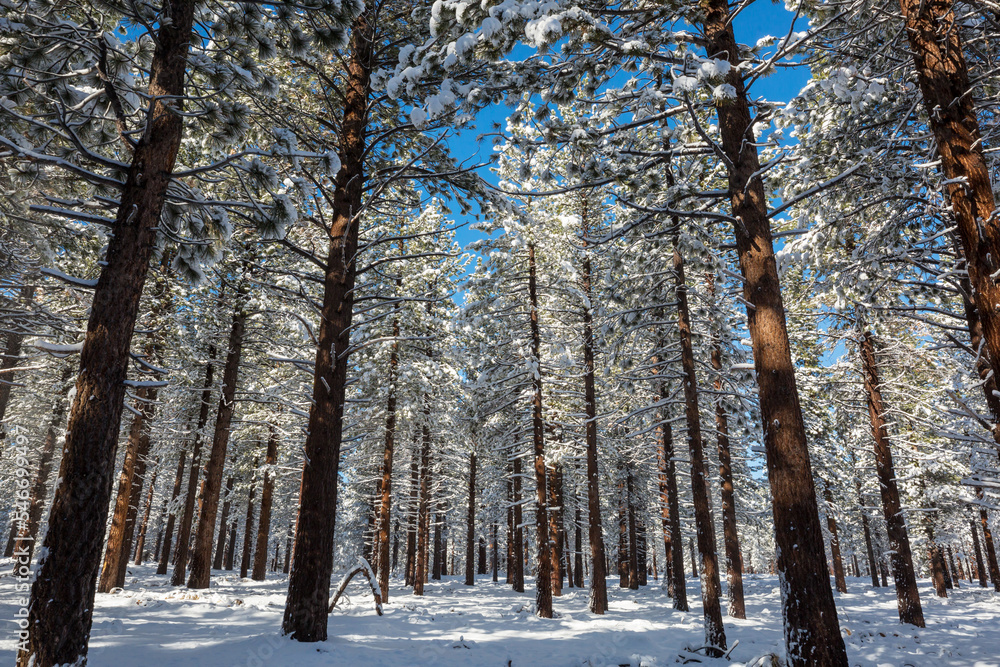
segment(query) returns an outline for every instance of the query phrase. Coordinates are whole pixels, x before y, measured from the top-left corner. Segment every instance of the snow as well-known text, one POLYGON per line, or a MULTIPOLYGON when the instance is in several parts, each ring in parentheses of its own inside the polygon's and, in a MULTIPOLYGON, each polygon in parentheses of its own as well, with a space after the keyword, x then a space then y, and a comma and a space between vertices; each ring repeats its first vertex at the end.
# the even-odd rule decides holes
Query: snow
MULTIPOLYGON (((89 663, 91 667, 145 665, 168 667, 187 665, 264 667, 447 665, 658 666, 676 664, 687 648, 702 646, 704 636, 698 582, 690 577, 687 582, 691 612, 675 612, 658 582, 638 591, 619 590, 616 578, 608 578, 610 610, 602 617, 586 611, 588 589, 567 589, 553 602, 557 617, 547 621, 532 615, 534 592, 530 579, 523 594, 514 593, 506 584, 479 575, 475 588, 464 586, 462 576, 428 583, 424 598, 412 596, 393 578, 384 617, 377 617, 365 578, 355 578, 329 620, 329 640, 317 644, 296 643, 279 635, 288 577, 269 573, 267 582, 254 582, 216 571, 210 591, 195 591, 167 585, 168 576, 155 576, 155 566, 130 566, 124 592, 97 594, 89 663)), ((996 593, 965 583, 946 600, 935 598, 929 580, 919 580, 927 627, 923 629, 899 625, 893 589, 870 589, 870 580, 848 578, 849 594, 836 594, 842 628, 852 666, 997 666, 1000 660, 1000 617, 996 593)), ((730 647, 739 639, 728 660, 699 658, 701 665, 745 665, 769 653, 783 654, 778 582, 775 576, 745 575, 748 620, 724 619, 730 647)), ((0 616, 13 620, 18 600, 8 558, 0 562, 0 616)), ((0 659, 11 662, 15 648, 15 635, 9 631, 0 638, 0 659)))

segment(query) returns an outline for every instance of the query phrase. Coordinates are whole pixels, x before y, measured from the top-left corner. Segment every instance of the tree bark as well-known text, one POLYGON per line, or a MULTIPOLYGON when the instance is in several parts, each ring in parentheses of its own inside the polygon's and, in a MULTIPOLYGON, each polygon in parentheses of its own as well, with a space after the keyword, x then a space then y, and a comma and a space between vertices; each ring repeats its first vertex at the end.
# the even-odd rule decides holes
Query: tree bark
POLYGON ((416 556, 414 576, 414 595, 423 595, 425 582, 427 577, 428 562, 430 502, 430 453, 431 439, 429 425, 430 412, 425 395, 424 420, 422 427, 422 436, 420 456, 418 507, 416 543, 416 556))
POLYGON ((640 583, 638 548, 638 539, 634 501, 633 480, 631 470, 629 470, 626 480, 626 489, 628 524, 628 588, 638 590, 640 583))
POLYGON ((522 484, 522 466, 520 454, 514 451, 512 488, 514 501, 512 521, 513 540, 512 549, 512 587, 515 592, 524 592, 524 545, 522 525, 523 521, 521 488, 522 484))
POLYGON ((476 482, 476 455, 473 451, 470 455, 470 473, 468 487, 468 498, 465 571, 465 585, 471 586, 475 584, 475 557, 476 553, 475 526, 476 482))
POLYGON ((980 318, 994 376, 1000 376, 1000 322, 996 306, 1000 301, 1000 285, 993 276, 1000 266, 1000 222, 993 216, 995 205, 988 169, 983 153, 981 137, 959 27, 956 23, 952 0, 899 0, 924 103, 941 161, 941 167, 947 179, 947 190, 967 266, 969 278, 974 289, 972 296, 980 318))
POLYGON ((833 514, 834 502, 831 489, 828 482, 824 480, 823 492, 826 505, 826 516, 828 529, 831 537, 831 553, 832 557, 836 589, 843 594, 847 592, 845 573, 840 546, 836 520, 833 514))
POLYGON ((301 480, 299 513, 296 528, 294 566, 289 578, 289 590, 281 632, 301 642, 326 641, 330 580, 332 572, 338 477, 353 306, 359 221, 365 182, 364 165, 373 46, 369 14, 373 9, 367 8, 353 21, 344 88, 344 111, 341 124, 340 151, 341 168, 335 180, 334 214, 330 230, 330 247, 324 280, 324 292, 308 431, 304 448, 306 457, 301 480))
POLYGON ((574 583, 576 588, 583 588, 584 582, 583 550, 582 541, 582 510, 578 506, 576 510, 575 521, 574 560, 574 583))
MULTIPOLYGON (((856 474, 854 479, 858 500, 866 549, 866 553, 873 587, 878 589, 879 585, 877 567, 873 548, 869 520, 863 500, 862 489, 860 479, 856 474)), ((853 455, 852 457, 852 463, 854 463, 853 455)))
MULTIPOLYGON (((234 562, 237 537, 237 521, 234 520, 230 523, 225 555, 224 558, 224 569, 230 571, 234 570, 234 562)), ((225 526, 221 526, 220 530, 225 529, 225 526)))
POLYGON ((134 525, 136 489, 141 489, 141 481, 150 444, 149 429, 153 414, 157 392, 155 388, 140 386, 136 392, 136 409, 138 413, 133 418, 129 432, 126 451, 118 486, 118 490, 98 588, 98 592, 107 593, 124 585, 127 561, 131 552, 128 548, 131 529, 134 525))
MULTIPOLYGON (((591 587, 589 599, 589 608, 592 613, 602 615, 608 610, 606 557, 602 529, 600 501, 600 486, 597 451, 598 443, 597 405, 595 383, 595 346, 593 332, 592 286, 592 267, 586 241, 584 240, 583 256, 581 264, 581 286, 586 300, 583 309, 584 386, 586 459, 587 465, 588 528, 591 557, 591 587)), ((586 199, 582 216, 582 235, 585 239, 589 231, 589 219, 586 199)))
MULTIPOLYGON (((17 323, 4 325, 9 328, 5 335, 4 353, 0 358, 0 377, 6 382, 0 382, 0 447, 4 446, 4 441, 6 437, 6 428, 2 425, 8 407, 13 386, 13 373, 9 370, 14 368, 20 360, 20 354, 25 333, 17 323)), ((35 285, 24 285, 21 290, 21 295, 26 307, 30 307, 33 300, 35 285)), ((5 553, 5 557, 9 557, 11 553, 5 553)), ((11 534, 17 532, 12 529, 11 534)))
POLYGON ((416 442, 414 443, 411 456, 411 488, 409 510, 409 516, 407 520, 406 561, 405 586, 414 586, 416 559, 417 537, 417 529, 419 513, 419 455, 416 442))
POLYGON ((212 567, 215 569, 222 569, 224 560, 227 531, 229 524, 229 517, 231 509, 233 489, 235 481, 234 477, 231 473, 227 479, 225 494, 223 497, 223 505, 219 523, 220 527, 219 533, 215 549, 215 553, 212 567))
MULTIPOLYGON (((983 506, 979 507, 980 522, 984 535, 984 540, 986 556, 986 562, 988 566, 990 578, 993 584, 995 591, 1000 592, 1000 567, 998 567, 998 560, 994 541, 992 536, 992 532, 989 525, 987 511, 983 506)), ((981 499, 983 494, 981 487, 977 487, 977 499, 981 499)))
POLYGON ((150 481, 143 517, 140 525, 136 545, 134 552, 134 561, 136 565, 141 565, 143 560, 143 550, 144 550, 153 500, 155 487, 158 471, 158 467, 153 470, 150 481))
POLYGON ((668 583, 668 594, 672 597, 674 610, 689 611, 689 606, 687 600, 683 553, 683 542, 679 511, 679 501, 673 448, 672 429, 665 404, 668 397, 666 385, 662 380, 659 384, 659 398, 662 406, 659 413, 660 423, 658 430, 658 449, 659 485, 665 549, 665 577, 668 583))
POLYGON ((864 377, 864 381, 875 448, 876 467, 889 540, 891 564, 896 587, 898 611, 901 622, 913 624, 918 627, 926 627, 918 592, 905 520, 901 507, 887 428, 884 417, 884 409, 873 335, 867 331, 861 336, 860 346, 864 377))
MULTIPOLYGON (((741 552, 738 532, 727 413, 723 403, 722 360, 722 351, 721 342, 713 332, 711 356, 712 367, 716 374, 714 382, 715 398, 715 409, 721 495, 724 544, 727 572, 728 616, 741 619, 746 619, 741 552)), ((715 275, 710 272, 706 274, 708 291, 714 307, 715 291, 715 275)))
POLYGON ((176 519, 176 500, 179 496, 185 470, 187 447, 181 449, 178 461, 178 465, 169 505, 170 509, 168 515, 165 529, 163 533, 163 541, 162 546, 158 548, 158 562, 157 575, 166 574, 168 567, 176 519))
POLYGON ((255 492, 256 488, 255 477, 255 473, 259 463, 259 459, 255 459, 253 467, 255 471, 251 473, 250 479, 250 483, 244 529, 244 539, 242 553, 240 572, 240 577, 245 578, 249 575, 253 546, 254 508, 255 492))
POLYGON ((536 612, 539 617, 552 619, 552 569, 547 510, 547 469, 544 456, 544 429, 541 354, 536 267, 536 255, 535 246, 529 242, 528 249, 529 281, 528 285, 530 310, 531 352, 533 359, 533 399, 532 412, 534 463, 536 487, 536 542, 538 562, 536 580, 536 612))
MULTIPOLYGON (((377 542, 379 548, 377 576, 383 602, 388 602, 390 566, 389 557, 389 540, 391 505, 392 475, 396 425, 396 388, 398 368, 398 356, 400 331, 398 318, 393 319, 393 342, 391 347, 389 363, 388 394, 386 408, 386 427, 382 467, 381 492, 378 527, 379 535, 377 542)), ((401 284, 401 280, 397 278, 397 287, 401 284)))
POLYGON ((563 553, 562 544, 563 533, 562 524, 563 515, 562 510, 562 474, 561 465, 555 464, 548 467, 547 493, 549 510, 548 515, 549 528, 548 535, 550 546, 551 578, 551 588, 553 596, 561 596, 562 592, 563 574, 562 557, 563 553))
MULTIPOLYGON (((211 577, 212 551, 215 534, 217 513, 220 497, 221 485, 235 404, 235 393, 238 380, 248 312, 244 300, 248 287, 246 281, 241 281, 238 291, 236 311, 233 316, 227 349, 226 361, 223 373, 222 386, 211 449, 198 499, 198 520, 187 586, 193 589, 209 588, 211 577)), ((181 571, 179 558, 177 569, 181 571)))
POLYGON ((171 585, 180 586, 184 584, 199 475, 201 467, 202 433, 207 422, 209 412, 214 379, 214 360, 216 351, 214 345, 209 345, 208 358, 205 371, 205 380, 200 399, 197 427, 194 433, 190 468, 184 507, 178 532, 176 553, 171 581, 171 585))
POLYGON ((691 325, 683 260, 678 243, 679 229, 674 241, 673 264, 676 292, 678 323, 683 374, 682 384, 685 398, 685 410, 697 541, 701 564, 702 599, 706 638, 707 654, 711 657, 721 657, 727 648, 721 608, 721 586, 716 547, 714 524, 711 514, 707 475, 701 429, 697 381, 693 349, 691 325))
POLYGON ((256 541, 255 556, 251 579, 258 581, 263 581, 266 575, 267 563, 267 556, 270 528, 274 486, 274 475, 273 468, 277 462, 277 454, 278 438, 276 429, 271 425, 265 460, 266 467, 261 498, 260 516, 256 541))
POLYGON ((764 191, 750 110, 727 0, 699 0, 708 56, 726 58, 732 66, 726 81, 735 88, 735 98, 716 105, 723 150, 728 161, 729 187, 736 242, 742 276, 757 380, 774 520, 779 573, 785 583, 781 590, 787 663, 791 666, 818 664, 847 667, 847 657, 829 579, 825 574, 825 552, 803 420, 796 384, 764 191))
POLYGON ((123 405, 130 344, 164 202, 182 136, 183 120, 177 109, 186 89, 184 84, 195 6, 194 0, 165 0, 163 11, 171 20, 159 22, 150 69, 148 92, 151 101, 145 131, 137 143, 120 198, 114 229, 93 297, 61 467, 62 481, 56 490, 44 546, 47 551, 32 587, 28 624, 31 629, 27 650, 18 651, 18 667, 46 667, 85 660, 92 622, 95 593, 115 465, 115 453, 123 405))

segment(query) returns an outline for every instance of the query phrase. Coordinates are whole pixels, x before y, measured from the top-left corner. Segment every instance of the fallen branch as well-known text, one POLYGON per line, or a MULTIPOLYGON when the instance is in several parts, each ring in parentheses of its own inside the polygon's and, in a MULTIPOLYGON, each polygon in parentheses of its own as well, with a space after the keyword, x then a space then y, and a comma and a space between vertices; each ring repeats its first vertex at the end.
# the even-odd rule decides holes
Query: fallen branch
POLYGON ((367 580, 374 598, 376 612, 379 616, 383 616, 382 602, 380 592, 374 583, 374 576, 370 564, 363 557, 356 566, 344 575, 332 600, 329 606, 328 613, 331 613, 353 577, 360 573, 364 575, 367 580))

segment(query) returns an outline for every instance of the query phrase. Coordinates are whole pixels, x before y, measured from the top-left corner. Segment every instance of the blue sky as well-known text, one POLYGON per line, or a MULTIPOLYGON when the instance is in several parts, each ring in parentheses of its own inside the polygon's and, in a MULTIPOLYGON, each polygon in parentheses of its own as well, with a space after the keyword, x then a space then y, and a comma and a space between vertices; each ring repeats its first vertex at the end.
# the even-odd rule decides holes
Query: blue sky
MULTIPOLYGON (((758 0, 736 17, 733 24, 739 43, 752 44, 768 34, 782 39, 788 33, 794 14, 786 10, 783 3, 766 0, 758 0)), ((452 152, 460 161, 481 162, 488 160, 492 153, 492 138, 486 138, 481 142, 477 139, 480 134, 490 132, 494 123, 499 123, 503 127, 510 109, 501 105, 493 105, 481 111, 476 118, 475 127, 463 130, 449 141, 452 152)), ((785 102, 795 95, 809 79, 808 67, 781 67, 771 76, 757 80, 750 92, 754 98, 762 97, 769 100, 785 102)), ((482 237, 481 233, 470 229, 466 226, 457 231, 456 238, 463 246, 482 237)), ((479 171, 487 181, 496 184, 497 179, 486 166, 479 171)), ((461 221, 472 221, 472 216, 462 217, 455 208, 454 219, 461 221)), ((799 19, 795 29, 802 30, 807 28, 805 19, 799 19)))

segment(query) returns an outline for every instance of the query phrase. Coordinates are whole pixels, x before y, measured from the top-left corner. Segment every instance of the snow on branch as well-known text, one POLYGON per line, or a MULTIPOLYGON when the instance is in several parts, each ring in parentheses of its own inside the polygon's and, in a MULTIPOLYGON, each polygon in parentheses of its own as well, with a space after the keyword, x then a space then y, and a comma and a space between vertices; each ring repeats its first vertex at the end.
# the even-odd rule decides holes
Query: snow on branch
POLYGON ((374 576, 371 566, 366 559, 362 557, 358 564, 344 575, 332 600, 328 609, 328 613, 331 613, 353 577, 360 573, 364 575, 367 580, 374 598, 376 612, 379 617, 383 615, 382 601, 380 592, 376 587, 374 581, 374 576))

